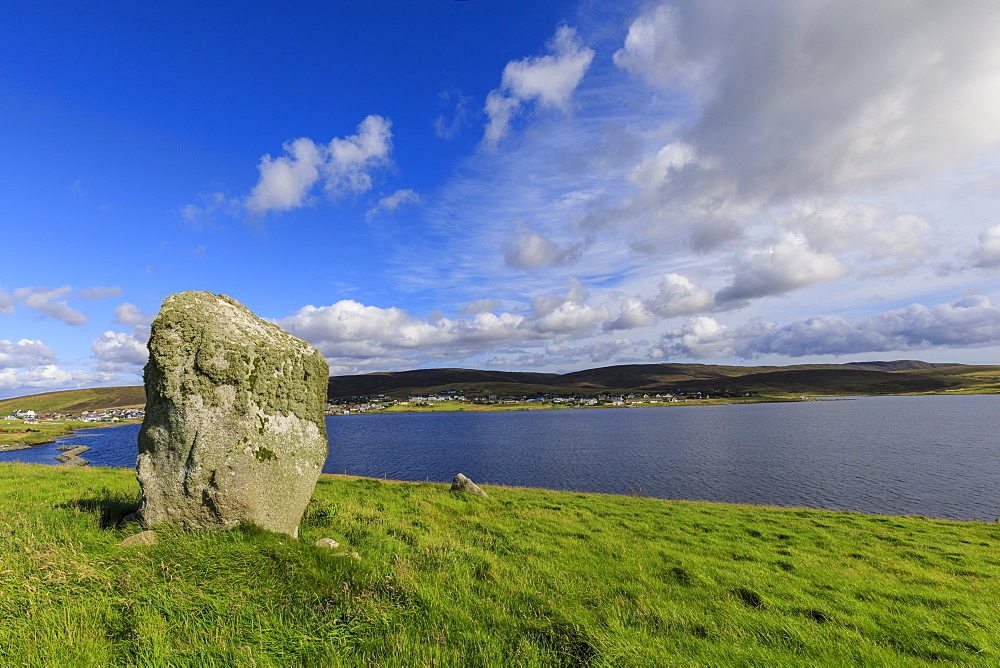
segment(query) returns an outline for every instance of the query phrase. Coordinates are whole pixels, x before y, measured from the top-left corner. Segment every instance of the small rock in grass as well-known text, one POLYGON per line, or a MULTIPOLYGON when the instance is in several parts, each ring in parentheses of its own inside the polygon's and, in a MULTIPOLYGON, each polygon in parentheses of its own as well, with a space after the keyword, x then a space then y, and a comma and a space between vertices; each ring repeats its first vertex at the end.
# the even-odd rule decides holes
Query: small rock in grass
POLYGON ((337 557, 341 557, 352 558, 360 561, 360 555, 356 552, 341 552, 339 553, 335 553, 330 556, 337 557))
POLYGON ((124 547, 130 547, 140 545, 149 545, 156 544, 158 540, 156 533, 150 530, 146 530, 128 537, 119 543, 119 546, 124 547))
POLYGON ((467 492, 480 495, 486 498, 489 498, 487 494, 472 481, 462 473, 458 473, 453 480, 451 488, 451 491, 456 492, 467 492))
POLYGON ((321 538, 315 542, 315 546, 319 547, 330 548, 336 548, 340 546, 340 543, 333 539, 329 538, 321 538))

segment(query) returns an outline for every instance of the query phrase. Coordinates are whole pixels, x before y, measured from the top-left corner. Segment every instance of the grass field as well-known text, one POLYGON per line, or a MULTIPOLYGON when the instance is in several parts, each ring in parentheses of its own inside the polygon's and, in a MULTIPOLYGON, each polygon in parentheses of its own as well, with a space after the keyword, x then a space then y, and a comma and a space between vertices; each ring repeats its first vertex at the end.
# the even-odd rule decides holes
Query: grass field
POLYGON ((0 464, 0 665, 285 665, 486 666, 545 665, 651 666, 672 665, 920 665, 941 662, 987 666, 1000 664, 1000 526, 995 524, 660 500, 484 486, 491 499, 451 494, 446 485, 322 476, 297 540, 248 527, 218 533, 185 533, 162 528, 157 545, 123 548, 117 543, 139 529, 114 527, 116 520, 136 507, 138 490, 132 471, 0 464), (362 558, 337 557, 312 542, 331 536, 362 558))

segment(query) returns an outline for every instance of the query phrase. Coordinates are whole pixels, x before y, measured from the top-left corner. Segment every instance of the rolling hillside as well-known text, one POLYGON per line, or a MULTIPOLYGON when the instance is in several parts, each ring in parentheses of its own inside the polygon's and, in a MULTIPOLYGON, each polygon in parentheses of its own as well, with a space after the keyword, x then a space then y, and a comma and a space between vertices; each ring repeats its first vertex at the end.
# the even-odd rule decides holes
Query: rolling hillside
MULTIPOLYGON (((598 394, 604 392, 662 392, 727 391, 735 393, 749 392, 766 396, 896 394, 939 392, 1000 393, 1000 366, 926 363, 912 360, 898 360, 819 365, 761 366, 732 366, 693 364, 647 364, 621 365, 583 370, 564 374, 460 369, 428 369, 331 377, 328 386, 329 399, 384 394, 395 398, 449 390, 480 394, 512 395, 557 394, 598 394)), ((127 386, 50 392, 0 401, 0 416, 17 409, 40 412, 77 412, 120 407, 141 407, 146 402, 142 386, 127 386)))
POLYGON ((871 394, 894 394, 949 391, 975 391, 1000 392, 1000 367, 929 363, 911 360, 832 364, 748 367, 694 364, 644 364, 611 366, 561 374, 505 372, 458 369, 438 369, 331 377, 328 395, 332 398, 384 394, 398 398, 413 394, 454 390, 486 394, 583 393, 620 392, 711 391, 750 392, 772 395, 810 394, 820 395, 871 394))
POLYGON ((124 386, 50 392, 11 399, 0 400, 0 416, 8 415, 12 410, 32 410, 38 413, 51 413, 55 412, 78 413, 84 411, 117 408, 143 407, 145 403, 145 392, 143 386, 124 386))

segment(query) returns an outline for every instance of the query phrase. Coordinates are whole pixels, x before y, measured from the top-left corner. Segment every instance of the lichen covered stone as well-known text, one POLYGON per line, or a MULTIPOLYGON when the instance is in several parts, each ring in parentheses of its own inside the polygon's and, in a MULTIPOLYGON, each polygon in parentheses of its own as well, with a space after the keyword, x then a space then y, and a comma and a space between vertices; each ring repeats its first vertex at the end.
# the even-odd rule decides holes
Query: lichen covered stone
POLYGON ((454 477, 450 491, 455 492, 464 492, 478 495, 489 498, 487 494, 477 485, 470 479, 460 472, 454 477))
POLYGON ((204 292, 185 292, 168 296, 152 326, 148 362, 145 369, 146 411, 138 442, 137 476, 143 495, 139 516, 146 526, 168 523, 190 529, 231 527, 247 520, 269 530, 297 536, 298 526, 329 450, 323 413, 329 375, 327 362, 315 348, 256 316, 232 297, 204 292))

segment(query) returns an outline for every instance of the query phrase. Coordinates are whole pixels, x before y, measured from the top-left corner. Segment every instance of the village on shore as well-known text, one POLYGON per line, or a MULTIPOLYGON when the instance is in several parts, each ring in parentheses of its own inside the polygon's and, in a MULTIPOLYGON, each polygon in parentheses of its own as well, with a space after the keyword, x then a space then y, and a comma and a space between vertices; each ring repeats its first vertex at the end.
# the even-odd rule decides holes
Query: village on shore
POLYGON ((84 411, 76 413, 64 412, 38 413, 32 410, 13 410, 10 415, 0 418, 9 421, 19 421, 29 424, 43 420, 57 420, 62 419, 80 422, 117 422, 125 420, 144 419, 144 408, 109 408, 100 410, 84 411))
POLYGON ((394 398, 384 394, 338 398, 327 402, 325 412, 331 415, 374 412, 379 411, 401 412, 435 410, 527 410, 545 408, 581 408, 659 406, 677 403, 740 399, 744 401, 756 396, 756 393, 706 392, 644 393, 605 393, 592 395, 574 394, 567 395, 544 393, 533 395, 512 395, 478 394, 476 390, 446 390, 437 393, 410 395, 405 399, 394 398))

